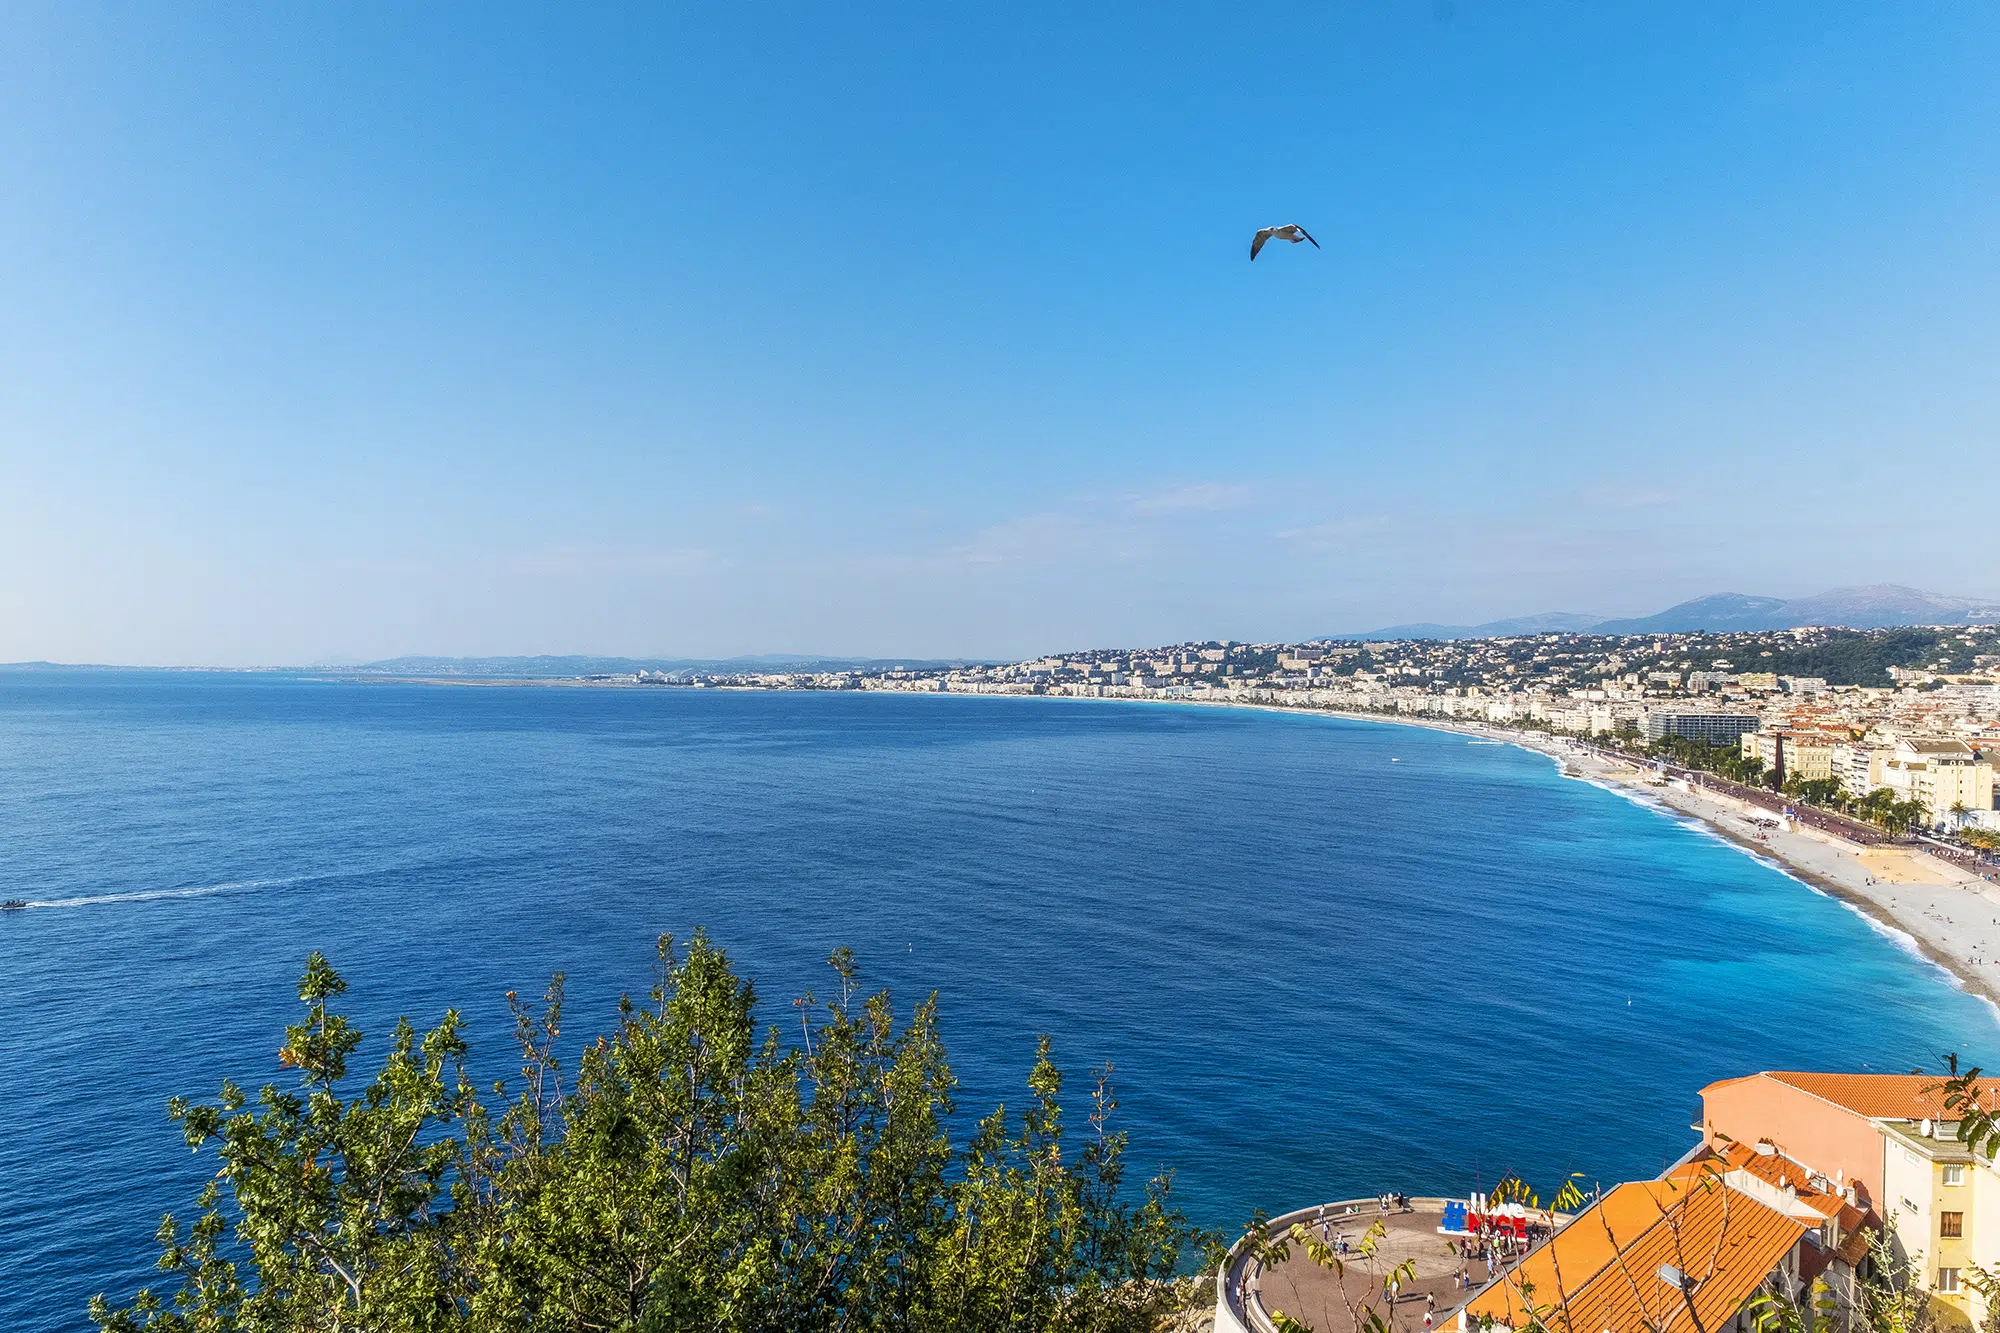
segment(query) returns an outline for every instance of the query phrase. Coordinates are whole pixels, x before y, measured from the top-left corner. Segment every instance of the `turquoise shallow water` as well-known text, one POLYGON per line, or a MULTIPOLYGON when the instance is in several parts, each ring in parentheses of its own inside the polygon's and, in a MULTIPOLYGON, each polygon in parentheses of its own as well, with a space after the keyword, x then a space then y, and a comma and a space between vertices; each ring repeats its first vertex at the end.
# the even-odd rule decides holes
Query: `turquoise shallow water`
POLYGON ((1174 1165, 1185 1205, 1205 1224, 1378 1189, 1457 1193, 1513 1170, 1547 1181, 1573 1169, 1605 1181, 1654 1172, 1687 1148, 1698 1088, 1713 1079, 1765 1067, 1907 1069, 1998 1045, 1989 1011, 1840 905, 1673 818, 1558 774, 1546 758, 1422 729, 1244 711, 1026 699, 405 686, 234 675, 0 672, 0 896, 47 904, 0 917, 0 1070, 12 1113, 0 1143, 0 1217, 8 1218, 0 1329, 78 1329, 91 1291, 128 1295, 146 1277, 159 1212, 186 1204, 207 1170, 164 1119, 164 1098, 279 1077, 273 1056, 305 952, 322 948, 351 981, 350 1008, 373 1033, 404 1012, 421 1024, 456 1003, 496 1074, 507 1067, 503 991, 537 991, 552 969, 570 972, 574 1034, 606 1026, 618 993, 647 986, 654 934, 706 926, 758 982, 775 1019, 841 943, 906 1003, 935 988, 962 1088, 961 1121, 1017 1093, 1041 1030, 1070 1070, 1115 1062, 1136 1166, 1174 1165))

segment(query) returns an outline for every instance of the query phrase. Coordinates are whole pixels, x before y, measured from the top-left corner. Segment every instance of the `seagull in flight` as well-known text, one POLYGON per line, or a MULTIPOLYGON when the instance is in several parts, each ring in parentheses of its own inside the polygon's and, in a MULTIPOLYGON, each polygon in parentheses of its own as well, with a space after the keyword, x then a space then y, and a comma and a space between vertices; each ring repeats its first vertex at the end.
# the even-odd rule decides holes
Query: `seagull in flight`
POLYGON ((1312 243, 1316 249, 1320 248, 1317 242, 1298 224, 1288 224, 1280 226, 1266 227, 1256 232, 1251 246, 1250 257, 1253 262, 1266 242, 1273 239, 1288 241, 1295 244, 1304 241, 1312 243))

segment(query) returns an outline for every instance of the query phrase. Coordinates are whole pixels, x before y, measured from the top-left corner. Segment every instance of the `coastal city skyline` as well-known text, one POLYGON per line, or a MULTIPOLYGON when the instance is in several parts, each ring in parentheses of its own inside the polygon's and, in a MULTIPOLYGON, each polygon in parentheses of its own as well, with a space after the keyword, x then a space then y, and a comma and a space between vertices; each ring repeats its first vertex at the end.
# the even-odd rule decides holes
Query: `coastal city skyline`
POLYGON ((778 39, 750 12, 569 17, 522 6, 368 13, 25 7, 0 34, 0 274, 7 377, 0 428, 0 660, 247 664, 435 653, 951 653, 1007 659, 1058 644, 1284 636, 1561 611, 1630 616, 1719 590, 1785 597, 1876 581, 2000 599, 1993 563, 1964 557, 1989 524, 1996 469, 2000 166, 1991 15, 1709 7, 1646 12, 1456 4, 1294 15, 1265 25, 1193 6, 1098 14, 792 14, 778 39), (1294 221, 1320 243, 1247 252, 1257 229, 1294 221))

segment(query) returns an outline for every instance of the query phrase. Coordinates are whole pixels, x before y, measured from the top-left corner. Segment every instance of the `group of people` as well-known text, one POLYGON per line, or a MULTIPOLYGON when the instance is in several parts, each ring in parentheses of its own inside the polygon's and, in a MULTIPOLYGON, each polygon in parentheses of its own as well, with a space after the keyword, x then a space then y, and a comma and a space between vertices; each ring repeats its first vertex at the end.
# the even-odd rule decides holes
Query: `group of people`
MULTIPOLYGON (((1529 1241, 1502 1228, 1452 1242, 1463 1262, 1452 1275, 1456 1289, 1469 1292, 1482 1284, 1474 1275, 1470 1263, 1481 1260, 1486 1264, 1488 1281, 1498 1274, 1511 1259, 1528 1249, 1529 1241)), ((1315 1212, 1312 1228, 1338 1256, 1354 1254, 1354 1244, 1339 1220, 1362 1212, 1366 1205, 1350 1203, 1331 1211, 1323 1204, 1315 1212)), ((1413 1211, 1408 1194, 1396 1192, 1376 1195, 1377 1211, 1382 1214, 1413 1211)), ((1424 1291, 1423 1329, 1428 1333, 1434 1328, 1437 1294, 1424 1291)), ((1417 1293, 1403 1294, 1401 1281, 1391 1277, 1387 1287, 1388 1303, 1392 1308, 1404 1299, 1417 1300, 1417 1293)), ((1239 1276, 1238 1300, 1246 1300, 1252 1285, 1249 1271, 1239 1276)))
MULTIPOLYGON (((1472 1262, 1483 1262, 1486 1268, 1485 1281, 1490 1281, 1502 1271, 1513 1256, 1498 1246, 1490 1246, 1482 1249, 1460 1246, 1460 1256, 1472 1262)), ((1482 1280, 1476 1277, 1471 1268, 1471 1262, 1461 1264, 1454 1274, 1455 1284, 1464 1290, 1482 1286, 1482 1280)))
MULTIPOLYGON (((1328 1219, 1326 1205, 1320 1205, 1315 1213, 1314 1228, 1321 1237, 1336 1253, 1344 1256, 1350 1253, 1350 1243, 1345 1230, 1334 1230, 1328 1219)), ((1349 1215, 1355 1211, 1351 1204, 1345 1211, 1349 1215)))
MULTIPOLYGON (((1491 1281, 1515 1258, 1525 1253, 1531 1246, 1531 1240, 1506 1231, 1498 1231, 1485 1235, 1461 1238, 1454 1243, 1460 1257, 1469 1261, 1483 1261, 1486 1267, 1486 1280, 1491 1281)), ((1479 1285, 1474 1281, 1469 1262, 1461 1267, 1454 1276, 1463 1290, 1479 1285)))

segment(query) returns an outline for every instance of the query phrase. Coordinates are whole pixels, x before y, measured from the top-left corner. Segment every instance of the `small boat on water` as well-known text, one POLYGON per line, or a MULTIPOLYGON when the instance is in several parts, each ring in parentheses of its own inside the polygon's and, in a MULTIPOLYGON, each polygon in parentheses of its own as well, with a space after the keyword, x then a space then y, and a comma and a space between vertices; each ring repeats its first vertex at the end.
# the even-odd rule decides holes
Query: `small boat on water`
POLYGON ((24 910, 28 905, 26 901, 21 899, 10 899, 0 903, 0 910, 24 910))

